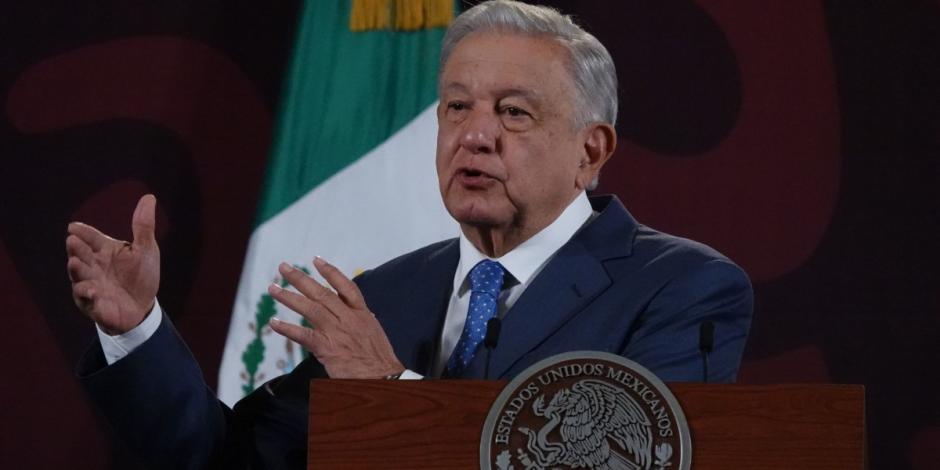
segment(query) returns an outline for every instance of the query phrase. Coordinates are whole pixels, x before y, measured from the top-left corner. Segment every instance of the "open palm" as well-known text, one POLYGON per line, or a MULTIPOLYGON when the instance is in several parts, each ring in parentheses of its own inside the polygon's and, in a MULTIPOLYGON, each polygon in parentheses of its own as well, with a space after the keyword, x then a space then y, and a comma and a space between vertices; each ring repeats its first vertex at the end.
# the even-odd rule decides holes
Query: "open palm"
POLYGON ((72 284, 72 295, 78 308, 93 320, 107 333, 112 335, 124 333, 138 325, 152 308, 159 285, 160 267, 159 251, 154 234, 156 199, 151 195, 144 195, 138 203, 132 219, 133 242, 126 242, 109 237, 91 226, 76 222, 69 224, 66 245, 68 256, 67 268, 72 284))

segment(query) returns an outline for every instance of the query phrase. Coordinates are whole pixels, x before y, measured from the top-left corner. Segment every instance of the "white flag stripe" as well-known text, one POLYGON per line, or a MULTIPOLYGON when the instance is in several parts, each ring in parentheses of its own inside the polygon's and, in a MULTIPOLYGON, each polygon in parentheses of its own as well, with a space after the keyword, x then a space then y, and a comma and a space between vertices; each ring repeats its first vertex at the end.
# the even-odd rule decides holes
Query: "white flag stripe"
MULTIPOLYGON (((312 268, 311 259, 318 255, 333 263, 350 277, 358 270, 372 268, 396 256, 436 241, 456 236, 459 228, 443 207, 438 189, 434 160, 437 128, 435 103, 381 145, 333 176, 256 229, 250 240, 220 370, 219 397, 230 406, 242 396, 242 355, 254 334, 248 325, 254 321, 257 303, 277 274, 277 265, 284 261, 312 268)), ((263 382, 283 373, 299 361, 299 350, 295 347, 292 357, 288 357, 283 338, 266 338, 266 353, 259 370, 264 372, 263 382)), ((287 321, 297 321, 298 317, 280 306, 278 316, 287 321)))

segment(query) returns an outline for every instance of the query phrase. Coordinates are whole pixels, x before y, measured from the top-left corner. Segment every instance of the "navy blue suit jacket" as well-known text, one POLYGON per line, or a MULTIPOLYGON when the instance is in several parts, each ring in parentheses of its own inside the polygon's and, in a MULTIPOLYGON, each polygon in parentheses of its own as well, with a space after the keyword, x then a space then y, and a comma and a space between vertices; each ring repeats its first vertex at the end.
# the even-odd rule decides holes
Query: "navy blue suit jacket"
MULTIPOLYGON (((700 324, 707 319, 715 324, 715 343, 710 358, 710 381, 733 381, 740 363, 752 313, 752 291, 745 273, 726 258, 702 244, 660 233, 637 223, 615 197, 592 197, 592 205, 599 215, 563 246, 506 314, 498 344, 491 357, 490 378, 511 378, 532 364, 551 355, 574 350, 596 350, 616 353, 642 364, 666 382, 702 380, 702 361, 698 346, 700 324)), ((81 380, 112 423, 145 460, 160 468, 305 468, 308 386, 310 378, 326 376, 321 365, 310 358, 292 372, 273 380, 229 409, 216 400, 205 384, 201 372, 167 317, 155 335, 139 348, 111 366, 106 366, 99 346, 93 346, 78 368, 81 380)), ((410 369, 428 376, 435 358, 459 255, 458 240, 448 240, 408 253, 356 278, 369 306, 383 326, 400 360, 410 369)), ((482 377, 485 355, 478 354, 464 376, 482 377)))

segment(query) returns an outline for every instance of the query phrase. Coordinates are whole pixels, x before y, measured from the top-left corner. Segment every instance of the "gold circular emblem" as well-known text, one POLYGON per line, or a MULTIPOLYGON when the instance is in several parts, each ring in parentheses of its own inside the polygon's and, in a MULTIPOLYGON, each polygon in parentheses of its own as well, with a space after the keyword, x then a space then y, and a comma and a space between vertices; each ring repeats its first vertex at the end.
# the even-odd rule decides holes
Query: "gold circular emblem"
POLYGON ((590 351, 563 353, 543 360, 526 369, 506 386, 491 408, 483 428, 480 451, 481 470, 534 470, 564 468, 654 470, 688 470, 691 462, 691 440, 686 419, 674 396, 658 378, 639 364, 613 354, 590 351))

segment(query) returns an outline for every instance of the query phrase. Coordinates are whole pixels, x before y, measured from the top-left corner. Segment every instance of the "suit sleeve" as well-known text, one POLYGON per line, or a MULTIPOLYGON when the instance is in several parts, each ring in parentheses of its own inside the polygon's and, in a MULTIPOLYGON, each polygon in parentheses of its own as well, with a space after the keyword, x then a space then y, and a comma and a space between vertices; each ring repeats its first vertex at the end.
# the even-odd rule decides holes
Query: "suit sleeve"
POLYGON ((150 468, 182 469, 243 468, 304 468, 306 457, 307 394, 309 379, 322 373, 322 367, 314 361, 305 361, 290 374, 272 380, 238 403, 233 410, 221 403, 205 382, 200 368, 168 318, 164 316, 158 330, 142 345, 114 364, 107 366, 99 343, 95 342, 80 362, 78 369, 79 379, 116 432, 150 468))
POLYGON ((724 259, 712 259, 685 271, 668 281, 652 299, 631 335, 622 355, 643 365, 665 381, 703 381, 703 357, 699 347, 700 326, 706 320, 714 323, 714 347, 709 357, 709 382, 734 382, 739 367, 750 325, 753 308, 753 292, 747 276, 739 267, 724 259))

